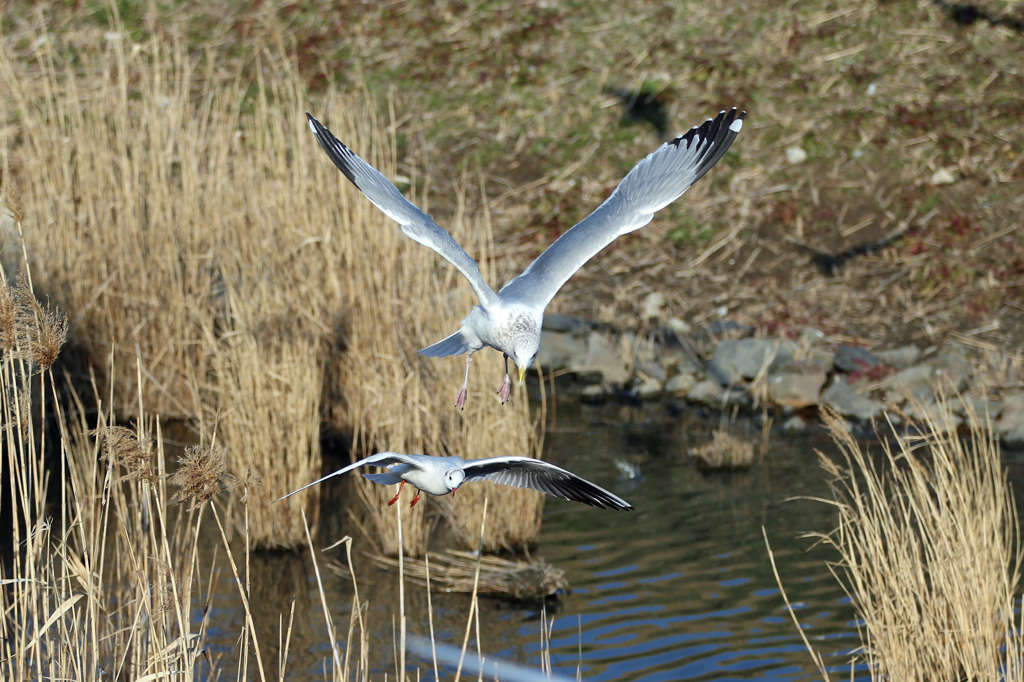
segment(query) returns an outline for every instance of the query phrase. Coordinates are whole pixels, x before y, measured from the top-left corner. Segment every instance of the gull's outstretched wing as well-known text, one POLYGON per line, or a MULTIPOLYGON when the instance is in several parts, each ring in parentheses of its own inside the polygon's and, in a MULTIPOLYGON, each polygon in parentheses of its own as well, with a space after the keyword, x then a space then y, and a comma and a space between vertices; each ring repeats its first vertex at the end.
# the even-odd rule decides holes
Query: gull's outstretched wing
POLYGON ((571 501, 575 501, 602 508, 622 510, 632 510, 633 506, 618 496, 566 470, 552 464, 532 458, 511 456, 477 460, 465 460, 463 466, 467 480, 487 480, 495 483, 521 488, 529 488, 571 501))
POLYGON ((274 502, 278 502, 284 499, 333 477, 344 474, 362 466, 371 465, 385 467, 395 464, 407 464, 417 468, 422 468, 420 458, 423 456, 417 456, 391 452, 380 452, 342 468, 285 495, 274 502))
POLYGON ((449 232, 437 225, 432 218, 412 203, 382 174, 358 156, 331 134, 329 130, 307 112, 308 123, 321 147, 344 175, 383 213, 398 223, 405 234, 415 241, 433 250, 452 264, 470 283, 482 305, 486 307, 496 302, 498 298, 484 280, 477 264, 454 239, 449 232))
POLYGON ((586 262, 617 237, 647 225, 655 213, 674 201, 707 172, 727 151, 741 129, 745 113, 733 108, 663 145, 639 162, 627 175, 608 198, 594 212, 561 236, 520 275, 507 283, 498 294, 504 299, 521 301, 534 307, 545 307, 565 282, 586 262))

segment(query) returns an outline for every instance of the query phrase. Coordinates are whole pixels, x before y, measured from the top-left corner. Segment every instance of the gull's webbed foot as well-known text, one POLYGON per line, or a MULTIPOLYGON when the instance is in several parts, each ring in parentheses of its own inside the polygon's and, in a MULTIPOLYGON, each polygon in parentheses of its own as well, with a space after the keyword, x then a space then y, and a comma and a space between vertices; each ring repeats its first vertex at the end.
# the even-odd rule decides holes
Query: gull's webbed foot
POLYGON ((404 486, 405 482, 403 479, 400 483, 398 491, 394 497, 387 503, 388 506, 392 506, 398 501, 401 491, 404 486))
POLYGON ((509 401, 511 393, 511 381, 509 375, 506 373, 503 380, 498 389, 497 393, 503 405, 509 401))
POLYGON ((410 508, 414 507, 420 499, 420 497, 421 491, 417 490, 417 494, 416 495, 412 500, 410 504, 410 508))

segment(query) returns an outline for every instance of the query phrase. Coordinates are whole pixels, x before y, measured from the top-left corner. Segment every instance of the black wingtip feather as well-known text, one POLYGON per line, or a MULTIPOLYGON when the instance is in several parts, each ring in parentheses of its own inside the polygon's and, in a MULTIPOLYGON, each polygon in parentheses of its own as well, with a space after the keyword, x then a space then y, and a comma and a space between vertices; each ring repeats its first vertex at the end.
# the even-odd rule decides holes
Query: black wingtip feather
POLYGON ((341 142, 324 126, 308 112, 306 112, 309 125, 320 146, 336 166, 352 184, 359 188, 350 165, 349 158, 356 155, 348 147, 341 142))
POLYGON ((715 119, 708 119, 699 126, 695 126, 667 144, 688 149, 694 144, 700 145, 702 149, 701 154, 705 155, 695 170, 694 183, 698 180, 714 166, 725 154, 729 149, 742 128, 746 113, 734 107, 728 111, 722 110, 715 119))

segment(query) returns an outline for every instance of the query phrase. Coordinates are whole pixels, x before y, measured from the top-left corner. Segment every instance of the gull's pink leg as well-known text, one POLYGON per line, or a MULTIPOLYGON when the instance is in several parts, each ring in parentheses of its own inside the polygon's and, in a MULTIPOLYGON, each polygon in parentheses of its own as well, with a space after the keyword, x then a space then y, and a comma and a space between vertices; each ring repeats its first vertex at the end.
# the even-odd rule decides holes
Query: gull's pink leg
POLYGON ((511 392, 511 382, 509 377, 507 364, 508 360, 508 356, 504 355, 505 371, 504 378, 498 389, 497 393, 503 405, 509 401, 511 392))
POLYGON ((466 367, 464 381, 456 397, 455 406, 461 410, 464 408, 468 392, 468 377, 472 360, 472 353, 468 353, 466 359, 466 367))
POLYGON ((417 491, 416 495, 412 500, 410 504, 410 508, 415 506, 419 500, 420 498, 421 491, 417 489, 417 491))
POLYGON ((402 489, 406 481, 402 480, 399 487, 398 491, 394 497, 386 504, 389 506, 391 506, 395 504, 399 498, 402 489))

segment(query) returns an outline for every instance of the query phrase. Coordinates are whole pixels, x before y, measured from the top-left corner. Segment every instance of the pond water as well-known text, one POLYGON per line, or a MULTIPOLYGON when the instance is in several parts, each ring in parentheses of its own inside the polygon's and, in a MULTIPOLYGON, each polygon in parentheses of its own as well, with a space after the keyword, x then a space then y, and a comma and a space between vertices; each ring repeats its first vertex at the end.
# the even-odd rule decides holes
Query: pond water
MULTIPOLYGON (((549 654, 555 673, 590 680, 821 680, 786 609, 772 573, 762 529, 767 532, 787 593, 808 638, 837 678, 850 679, 850 656, 859 644, 853 607, 827 566, 837 554, 805 534, 832 530, 836 516, 827 503, 809 499, 829 496, 815 449, 831 450, 831 441, 819 430, 797 438, 773 434, 763 457, 746 472, 704 474, 689 459, 686 449, 707 440, 721 418, 690 413, 669 415, 664 405, 633 408, 559 405, 558 424, 548 435, 549 458, 628 499, 637 509, 630 513, 613 512, 548 498, 542 535, 534 553, 564 571, 572 589, 542 613, 539 606, 482 597, 480 623, 483 654, 540 668, 543 623, 551 625, 549 654), (616 461, 634 465, 639 475, 629 479, 616 461)), ((283 554, 252 557, 254 614, 258 633, 277 632, 295 597, 296 624, 288 656, 287 680, 323 680, 331 652, 311 563, 307 556, 283 554)), ((393 645, 398 612, 398 574, 360 559, 356 566, 361 598, 369 604, 365 617, 371 634, 370 662, 376 679, 395 678, 393 645)), ((212 661, 237 659, 237 636, 244 623, 233 587, 221 585, 213 602, 208 637, 212 661)), ((433 593, 435 640, 458 646, 462 645, 470 603, 469 596, 433 593)), ((322 569, 325 590, 334 620, 344 638, 351 614, 352 590, 350 578, 322 569)), ((414 634, 429 635, 425 588, 406 586, 407 629, 414 634)), ((354 552, 368 551, 356 530, 343 529, 345 509, 335 509, 338 518, 326 519, 321 547, 349 532, 356 538, 354 552)), ((434 679, 433 664, 410 656, 407 663, 425 679, 434 679)), ((262 642, 264 660, 277 661, 278 642, 262 642)), ((343 548, 320 555, 321 564, 331 558, 344 563, 343 548)), ((759 429, 748 425, 747 436, 760 441, 759 429)), ((454 669, 442 668, 441 678, 451 679, 454 669)), ((853 669, 858 678, 867 676, 863 668, 853 669)))

